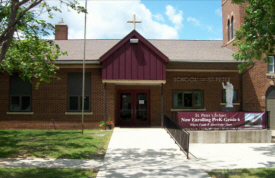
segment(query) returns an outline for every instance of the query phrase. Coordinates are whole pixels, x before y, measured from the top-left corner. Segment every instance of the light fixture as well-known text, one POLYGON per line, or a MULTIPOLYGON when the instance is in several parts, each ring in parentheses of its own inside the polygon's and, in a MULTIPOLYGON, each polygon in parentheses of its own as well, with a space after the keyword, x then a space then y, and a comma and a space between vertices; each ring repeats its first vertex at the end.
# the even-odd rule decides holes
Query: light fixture
POLYGON ((132 38, 131 40, 130 38, 130 43, 138 43, 139 40, 137 39, 132 38))

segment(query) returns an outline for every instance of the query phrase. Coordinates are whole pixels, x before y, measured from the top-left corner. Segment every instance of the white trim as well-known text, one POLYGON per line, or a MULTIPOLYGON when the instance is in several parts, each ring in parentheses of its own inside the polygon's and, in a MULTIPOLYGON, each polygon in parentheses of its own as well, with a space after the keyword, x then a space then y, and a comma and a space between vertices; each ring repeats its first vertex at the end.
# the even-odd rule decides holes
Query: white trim
MULTIPOLYGON (((220 105, 223 105, 221 106, 228 104, 226 103, 220 103, 220 105)), ((233 103, 233 105, 240 105, 240 103, 233 103)))
POLYGON ((206 111, 206 108, 202 108, 204 109, 171 109, 172 112, 179 112, 184 111, 182 112, 187 111, 206 111))
POLYGON ((275 73, 266 73, 266 76, 269 77, 275 77, 275 73))
MULTIPOLYGON (((234 38, 227 42, 227 45, 231 43, 235 40, 236 37, 234 35, 234 38)), ((230 32, 231 32, 231 31, 230 30, 230 32)))
MULTIPOLYGON (((82 112, 65 112, 65 115, 82 115, 82 112)), ((93 112, 84 112, 84 115, 93 115, 93 112)))
POLYGON ((8 115, 34 115, 34 112, 7 112, 8 115))
POLYGON ((103 83, 111 83, 115 84, 128 85, 154 85, 165 84, 166 82, 166 80, 102 80, 103 83))
POLYGON ((167 72, 235 72, 239 73, 239 70, 217 70, 201 69, 166 69, 167 72))

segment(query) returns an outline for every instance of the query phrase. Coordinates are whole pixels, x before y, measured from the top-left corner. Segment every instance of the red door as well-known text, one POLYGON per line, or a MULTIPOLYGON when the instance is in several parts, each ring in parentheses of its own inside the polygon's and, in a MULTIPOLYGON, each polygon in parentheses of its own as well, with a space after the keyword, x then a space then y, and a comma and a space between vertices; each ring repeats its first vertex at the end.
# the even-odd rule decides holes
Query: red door
POLYGON ((149 114, 150 116, 149 110, 149 102, 150 104, 149 95, 149 91, 137 90, 121 90, 119 91, 118 92, 118 122, 120 126, 138 127, 139 126, 148 126, 150 125, 150 121, 149 114))

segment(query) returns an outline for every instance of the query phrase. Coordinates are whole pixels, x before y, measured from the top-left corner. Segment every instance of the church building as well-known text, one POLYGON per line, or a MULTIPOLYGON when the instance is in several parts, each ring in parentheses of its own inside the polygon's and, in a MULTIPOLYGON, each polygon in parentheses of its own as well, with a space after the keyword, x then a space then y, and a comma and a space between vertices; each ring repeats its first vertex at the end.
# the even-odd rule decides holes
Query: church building
MULTIPOLYGON (((214 112, 221 112, 226 103, 225 94, 222 83, 231 82, 234 88, 233 104, 235 111, 270 111, 270 127, 275 130, 275 116, 274 56, 270 56, 270 66, 263 62, 255 61, 255 64, 239 74, 238 66, 241 62, 235 60, 232 56, 238 49, 231 44, 235 41, 234 30, 240 28, 245 15, 245 4, 241 5, 231 4, 231 0, 222 0, 223 40, 170 40, 146 39, 135 29, 122 39, 86 39, 86 48, 85 101, 85 116, 84 125, 85 129, 94 128, 99 128, 99 122, 103 120, 105 115, 109 120, 114 121, 115 127, 161 127, 163 114, 173 119, 178 112, 191 112, 195 111, 214 112)), ((55 43, 59 45, 62 51, 67 51, 68 55, 60 57, 55 63, 59 68, 57 75, 60 79, 52 79, 51 83, 41 83, 38 89, 34 89, 37 79, 33 79, 33 84, 24 81, 15 73, 11 75, 0 74, 0 129, 81 129, 82 77, 82 69, 84 45, 84 39, 74 40, 68 39, 68 26, 63 21, 55 25, 60 30, 55 35, 55 43)))

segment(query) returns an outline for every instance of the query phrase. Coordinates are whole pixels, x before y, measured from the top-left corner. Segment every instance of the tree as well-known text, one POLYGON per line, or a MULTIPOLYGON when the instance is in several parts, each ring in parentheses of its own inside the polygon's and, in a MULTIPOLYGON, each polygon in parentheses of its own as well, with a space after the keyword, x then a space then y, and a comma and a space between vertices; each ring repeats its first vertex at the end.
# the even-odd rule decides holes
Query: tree
MULTIPOLYGON (((0 27, 0 71, 11 74, 14 70, 20 72, 20 77, 30 79, 34 77, 40 79, 40 81, 49 82, 51 77, 55 77, 57 68, 53 63, 59 56, 67 54, 65 52, 60 50, 59 46, 55 44, 52 40, 46 40, 41 38, 50 34, 49 31, 55 31, 55 26, 38 17, 42 13, 48 13, 49 17, 52 18, 53 12, 57 11, 62 12, 57 6, 51 6, 44 0, 7 0, 5 1, 1 0, 0 9, 0 20, 1 18, 0 27)), ((78 12, 82 12, 86 13, 86 9, 81 6, 74 0, 60 0, 60 3, 65 5, 78 12)))
POLYGON ((233 44, 234 46, 238 46, 238 52, 232 55, 235 59, 241 61, 245 62, 239 65, 239 70, 242 71, 248 66, 253 65, 254 62, 253 59, 259 60, 263 60, 264 62, 269 63, 268 55, 274 55, 275 39, 275 0, 232 0, 233 3, 239 4, 248 3, 245 10, 246 14, 244 18, 244 22, 239 30, 236 30, 236 40, 233 44))

